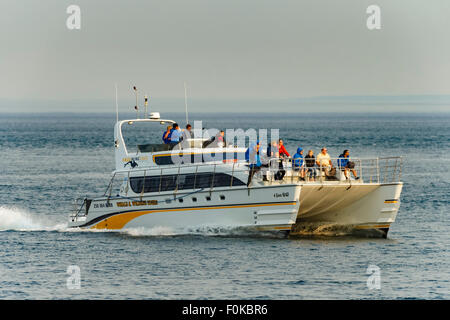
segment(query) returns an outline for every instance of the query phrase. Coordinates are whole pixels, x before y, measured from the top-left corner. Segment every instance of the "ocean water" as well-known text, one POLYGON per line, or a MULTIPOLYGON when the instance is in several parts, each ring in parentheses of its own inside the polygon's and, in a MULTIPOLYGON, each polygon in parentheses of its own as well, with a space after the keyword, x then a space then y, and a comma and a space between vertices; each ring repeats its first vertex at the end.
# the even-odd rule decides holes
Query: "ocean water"
MULTIPOLYGON (((287 239, 270 235, 247 234, 231 230, 172 230, 162 227, 111 232, 76 231, 67 229, 67 220, 72 200, 78 196, 103 194, 114 166, 113 134, 114 114, 0 114, 0 299, 450 299, 450 225, 449 221, 450 203, 450 114, 350 114, 190 114, 190 120, 203 120, 204 127, 227 128, 278 128, 290 152, 299 146, 318 152, 322 146, 327 146, 331 156, 337 156, 345 149, 350 149, 353 157, 404 155, 402 204, 396 221, 391 228, 387 239, 364 236, 341 236, 317 233, 311 236, 287 239), (368 265, 377 265, 380 271, 380 289, 368 289, 368 265), (80 289, 70 289, 69 266, 78 266, 80 271, 80 289)), ((183 114, 164 114, 184 125, 183 114)))

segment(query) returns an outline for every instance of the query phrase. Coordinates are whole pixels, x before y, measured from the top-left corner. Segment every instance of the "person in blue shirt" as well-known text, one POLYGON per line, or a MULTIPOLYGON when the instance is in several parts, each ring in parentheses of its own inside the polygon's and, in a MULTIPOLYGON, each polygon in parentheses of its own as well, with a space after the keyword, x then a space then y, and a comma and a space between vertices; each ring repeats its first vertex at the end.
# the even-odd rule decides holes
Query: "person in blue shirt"
POLYGON ((174 122, 173 127, 173 128, 170 135, 170 143, 172 146, 172 147, 179 143, 181 139, 182 135, 182 131, 180 129, 178 124, 174 122))
POLYGON ((356 175, 355 164, 354 162, 349 160, 349 154, 350 156, 349 150, 344 150, 342 154, 340 155, 337 161, 338 167, 343 171, 345 176, 348 181, 349 177, 349 176, 348 172, 351 171, 356 181, 360 178, 356 175))
POLYGON ((305 173, 304 164, 303 153, 303 149, 299 147, 293 157, 292 164, 293 170, 300 173, 300 179, 304 181, 305 181, 305 173))
POLYGON ((250 167, 247 185, 248 186, 250 185, 253 175, 257 172, 261 170, 261 164, 262 166, 260 155, 260 144, 258 140, 256 143, 252 143, 249 147, 246 152, 247 155, 248 153, 249 169, 250 167))

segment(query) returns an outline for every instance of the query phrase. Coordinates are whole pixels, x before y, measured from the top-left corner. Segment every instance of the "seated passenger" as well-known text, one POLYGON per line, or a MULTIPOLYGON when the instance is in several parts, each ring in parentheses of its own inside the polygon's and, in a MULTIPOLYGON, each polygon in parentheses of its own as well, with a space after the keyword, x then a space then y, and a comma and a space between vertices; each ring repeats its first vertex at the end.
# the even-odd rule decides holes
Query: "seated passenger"
POLYGON ((272 141, 267 148, 267 156, 270 160, 271 159, 279 158, 279 154, 278 145, 276 141, 272 141))
POLYGON ((170 139, 172 128, 172 126, 168 126, 167 129, 168 130, 163 133, 162 139, 165 144, 169 144, 170 143, 170 139))
POLYGON ((305 179, 305 173, 303 155, 303 149, 299 147, 297 150, 297 153, 294 154, 292 164, 293 170, 296 172, 300 172, 300 177, 298 178, 304 181, 305 179))
POLYGON ((304 157, 305 161, 307 172, 308 181, 315 181, 316 175, 317 175, 315 167, 315 158, 313 150, 309 150, 307 155, 304 157))
POLYGON ((349 150, 344 150, 342 154, 340 155, 337 161, 339 169, 343 171, 347 181, 348 179, 349 181, 349 176, 348 172, 351 171, 356 181, 360 178, 356 175, 355 164, 354 162, 349 160, 349 150))
POLYGON ((332 169, 333 169, 333 165, 331 159, 331 158, 327 152, 327 147, 326 149, 325 147, 321 149, 321 153, 318 154, 316 162, 317 166, 323 171, 324 171, 326 176, 329 176, 332 169))
POLYGON ((216 136, 215 142, 217 145, 217 147, 221 148, 226 147, 226 141, 224 137, 225 133, 222 129, 216 136))

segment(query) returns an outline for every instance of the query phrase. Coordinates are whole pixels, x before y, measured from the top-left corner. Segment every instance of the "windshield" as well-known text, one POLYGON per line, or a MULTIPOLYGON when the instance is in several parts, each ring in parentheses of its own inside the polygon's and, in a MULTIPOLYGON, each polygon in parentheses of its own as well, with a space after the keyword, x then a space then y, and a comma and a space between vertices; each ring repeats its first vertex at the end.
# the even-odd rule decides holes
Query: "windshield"
POLYGON ((138 146, 149 145, 159 145, 163 144, 162 138, 163 134, 167 129, 170 123, 160 124, 160 122, 133 122, 131 121, 122 125, 122 133, 127 150, 129 153, 138 152, 138 146))

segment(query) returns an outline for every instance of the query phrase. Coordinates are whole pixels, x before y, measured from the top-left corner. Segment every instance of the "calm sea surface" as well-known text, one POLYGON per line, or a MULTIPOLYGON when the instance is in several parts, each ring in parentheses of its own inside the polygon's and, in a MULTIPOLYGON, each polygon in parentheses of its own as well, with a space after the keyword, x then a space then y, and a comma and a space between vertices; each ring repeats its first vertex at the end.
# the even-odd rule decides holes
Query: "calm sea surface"
MULTIPOLYGON (((115 115, 61 114, 0 114, 0 299, 281 299, 450 299, 450 199, 450 114, 436 114, 298 114, 276 115, 224 114, 190 114, 190 120, 203 120, 203 126, 218 128, 278 128, 290 152, 299 146, 319 152, 321 146, 327 146, 331 156, 336 157, 345 149, 350 149, 353 157, 369 157, 399 155, 405 156, 402 178, 404 182, 400 211, 387 239, 360 237, 317 236, 305 238, 286 239, 270 236, 258 236, 231 231, 201 230, 194 232, 178 232, 164 228, 137 229, 120 232, 68 231, 66 224, 72 200, 78 196, 103 194, 114 166, 113 129, 115 115), (366 271, 369 265, 379 266, 381 273, 381 289, 368 290, 366 271), (68 266, 80 267, 81 289, 71 290, 67 288, 68 266)), ((183 114, 163 114, 185 125, 183 114)), ((159 139, 162 132, 159 128, 151 134, 159 139)))

